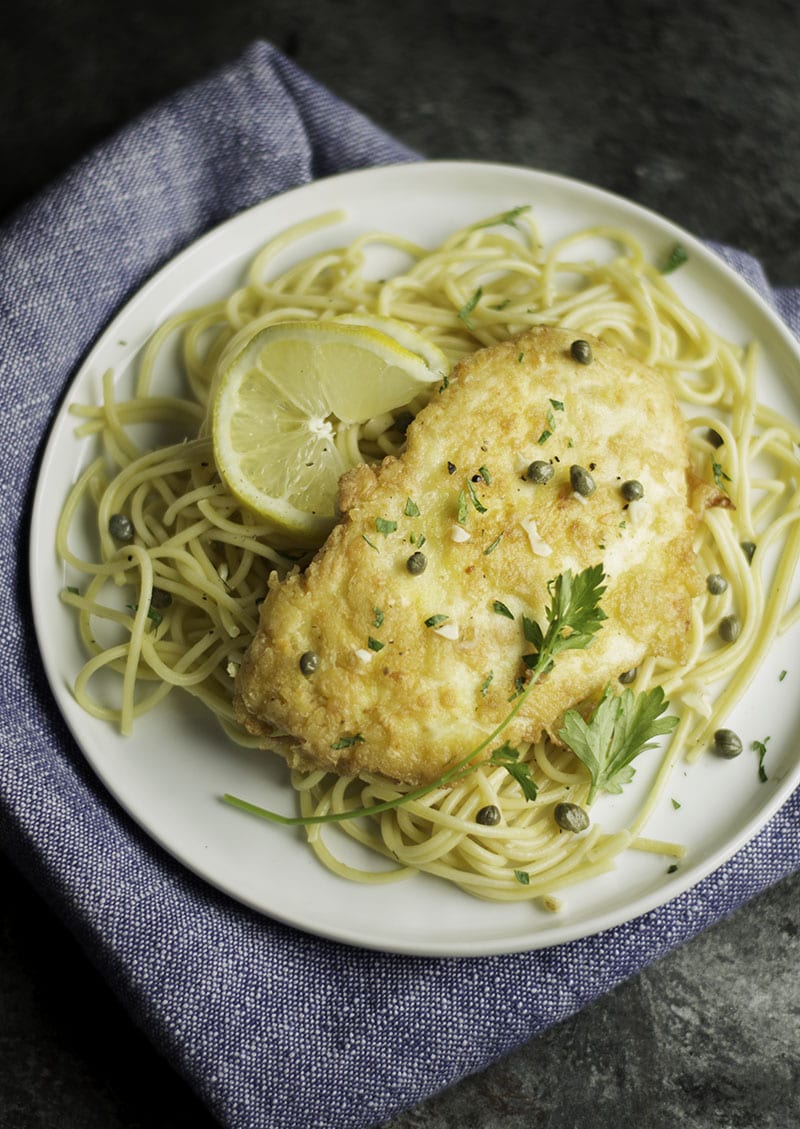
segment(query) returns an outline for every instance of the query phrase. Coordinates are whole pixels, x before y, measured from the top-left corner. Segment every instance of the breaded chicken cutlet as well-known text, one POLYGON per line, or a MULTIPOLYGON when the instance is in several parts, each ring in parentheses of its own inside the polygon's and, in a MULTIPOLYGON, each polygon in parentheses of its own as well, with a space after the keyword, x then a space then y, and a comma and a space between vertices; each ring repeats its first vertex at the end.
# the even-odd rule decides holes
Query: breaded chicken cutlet
POLYGON ((365 769, 408 784, 428 783, 473 749, 504 720, 525 675, 523 614, 545 627, 549 580, 602 562, 608 586, 601 603, 607 618, 589 648, 561 653, 553 669, 531 692, 501 738, 515 745, 554 733, 566 709, 599 697, 605 686, 653 654, 680 661, 686 652, 693 598, 700 590, 692 544, 701 511, 714 491, 696 481, 690 471, 685 421, 665 378, 619 350, 589 337, 590 364, 571 355, 574 332, 541 326, 465 359, 409 427, 405 452, 376 466, 360 465, 340 480, 340 521, 306 571, 271 577, 257 633, 237 676, 234 707, 241 722, 296 767, 349 775, 365 769), (275 742, 276 729, 289 736, 275 742))

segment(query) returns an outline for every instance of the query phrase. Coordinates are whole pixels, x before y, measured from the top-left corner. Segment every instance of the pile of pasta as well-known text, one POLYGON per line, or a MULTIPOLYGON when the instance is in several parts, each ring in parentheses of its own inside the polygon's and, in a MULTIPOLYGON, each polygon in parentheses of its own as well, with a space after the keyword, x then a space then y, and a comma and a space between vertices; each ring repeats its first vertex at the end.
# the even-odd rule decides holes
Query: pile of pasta
MULTIPOLYGON (((661 685, 681 721, 661 751, 658 771, 630 826, 608 833, 597 820, 580 836, 561 830, 552 817, 556 803, 587 804, 589 776, 570 750, 539 743, 524 750, 539 790, 531 803, 504 768, 480 765, 464 780, 375 816, 307 827, 309 843, 329 869, 356 881, 389 882, 424 870, 477 895, 496 900, 534 899, 556 910, 558 890, 612 868, 619 853, 632 848, 680 858, 681 844, 652 841, 643 832, 675 766, 698 757, 747 687, 776 636, 798 618, 786 597, 800 552, 797 428, 756 399, 756 349, 725 341, 690 311, 636 241, 623 230, 588 228, 545 246, 532 209, 521 207, 457 231, 432 250, 387 233, 367 233, 345 246, 303 254, 303 243, 343 218, 337 212, 318 217, 277 236, 254 257, 242 286, 221 301, 168 319, 141 353, 133 395, 118 401, 112 372, 105 375, 101 404, 74 406, 78 434, 97 445, 97 453, 71 491, 57 530, 57 551, 78 578, 62 595, 74 612, 88 657, 73 690, 84 710, 130 734, 137 718, 179 688, 201 699, 236 743, 255 743, 237 724, 232 707, 233 677, 257 626, 268 575, 305 564, 314 548, 296 544, 243 509, 224 487, 214 465, 207 413, 217 362, 234 334, 280 321, 370 312, 411 326, 440 347, 451 362, 538 324, 554 324, 603 338, 664 373, 687 415, 692 456, 699 476, 718 478, 734 505, 709 511, 697 534, 698 570, 727 579, 724 594, 705 593, 695 601, 689 659, 679 667, 653 658, 638 669, 637 690, 661 685), (179 342, 183 389, 168 395, 154 387, 159 356, 179 342), (331 836, 348 835, 374 853, 376 866, 343 862, 331 836), (72 525, 89 521, 98 545, 94 559, 81 559, 70 547, 72 525), (405 260, 405 268, 388 278, 375 278, 373 256, 389 247, 405 260), (501 823, 482 827, 475 820, 476 799, 501 811, 501 823), (733 642, 721 643, 717 625, 734 613, 742 628, 733 642), (114 514, 131 522, 124 544, 108 528, 114 514), (753 556, 742 551, 742 542, 756 545, 753 556)), ((341 812, 399 797, 404 789, 388 780, 368 775, 350 778, 292 772, 291 781, 302 816, 341 812)), ((404 424, 386 421, 364 425, 357 437, 361 457, 369 462, 403 451, 404 424)), ((336 441, 354 443, 352 428, 336 441)))

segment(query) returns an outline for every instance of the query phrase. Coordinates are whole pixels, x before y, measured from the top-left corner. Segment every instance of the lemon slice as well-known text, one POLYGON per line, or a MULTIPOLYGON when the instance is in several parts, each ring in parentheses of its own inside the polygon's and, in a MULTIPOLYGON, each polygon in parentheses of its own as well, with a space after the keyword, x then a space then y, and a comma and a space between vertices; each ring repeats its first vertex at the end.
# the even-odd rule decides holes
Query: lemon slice
POLYGON ((219 473, 230 491, 255 514, 296 538, 312 542, 323 539, 335 521, 338 479, 353 463, 345 442, 337 442, 338 432, 409 404, 425 388, 442 378, 443 371, 433 371, 422 357, 379 328, 330 320, 282 322, 260 329, 233 354, 225 357, 217 380, 211 415, 214 452, 219 473))
POLYGON ((337 314, 336 322, 340 324, 361 325, 377 330, 392 338, 400 345, 419 356, 431 370, 443 377, 449 369, 449 363, 446 356, 441 349, 407 324, 383 315, 364 313, 337 314))

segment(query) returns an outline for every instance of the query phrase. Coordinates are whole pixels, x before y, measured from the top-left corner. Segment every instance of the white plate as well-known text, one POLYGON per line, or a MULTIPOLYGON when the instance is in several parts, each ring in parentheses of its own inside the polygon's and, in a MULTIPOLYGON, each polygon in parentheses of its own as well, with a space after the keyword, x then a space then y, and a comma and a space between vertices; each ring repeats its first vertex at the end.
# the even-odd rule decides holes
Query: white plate
MULTIPOLYGON (((665 859, 629 851, 613 873, 565 892, 563 911, 554 916, 529 905, 486 904, 426 876, 383 887, 355 886, 326 872, 305 846, 301 833, 268 825, 219 802, 225 791, 292 813, 293 803, 282 760, 230 745, 193 700, 174 692, 163 706, 141 720, 127 740, 80 710, 68 689, 83 660, 72 614, 58 600, 59 589, 70 581, 53 553, 53 531, 67 488, 90 456, 85 443, 77 442, 65 407, 56 420, 43 461, 33 515, 31 562, 35 621, 46 670, 61 711, 91 765, 109 790, 145 831, 191 870, 240 901, 275 918, 320 935, 366 947, 423 955, 472 955, 534 949, 589 935, 650 910, 692 886, 752 837, 787 798, 800 779, 795 742, 800 705, 796 691, 798 632, 787 634, 776 647, 730 722, 748 742, 768 736, 768 783, 758 782, 755 753, 727 762, 708 756, 688 770, 681 769, 646 833, 684 842, 689 850, 678 871, 669 877, 665 859)), ((200 239, 155 276, 109 325, 79 371, 66 402, 95 400, 103 371, 111 365, 125 388, 140 346, 167 315, 223 295, 235 285, 251 255, 270 237, 295 222, 341 206, 348 211, 347 223, 316 235, 303 246, 303 253, 342 243, 369 229, 384 228, 430 246, 459 226, 521 204, 532 204, 547 241, 588 224, 620 225, 638 237, 653 255, 663 255, 679 238, 689 251, 689 262, 671 279, 686 301, 716 329, 737 341, 761 341, 760 397, 797 419, 800 357, 795 341, 767 305, 735 274, 691 236, 653 214, 600 190, 563 178, 508 166, 453 162, 416 164, 356 172, 314 183, 252 208, 200 239)), ((630 798, 607 798, 603 821, 615 819, 630 798)), ((647 769, 640 768, 635 784, 646 786, 647 769)))

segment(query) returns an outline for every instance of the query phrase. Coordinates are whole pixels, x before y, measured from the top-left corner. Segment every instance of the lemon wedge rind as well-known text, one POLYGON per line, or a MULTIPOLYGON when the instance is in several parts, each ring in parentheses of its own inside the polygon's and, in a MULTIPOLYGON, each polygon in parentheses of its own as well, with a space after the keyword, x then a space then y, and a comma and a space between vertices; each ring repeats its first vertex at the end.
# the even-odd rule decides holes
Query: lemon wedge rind
MULTIPOLYGON (((354 465, 353 447, 342 439, 348 428, 404 407, 442 377, 439 357, 434 371, 422 355, 376 326, 334 319, 322 321, 302 320, 269 324, 239 342, 236 352, 226 351, 216 379, 210 416, 214 453, 219 474, 230 492, 261 520, 305 544, 323 541, 337 517, 338 478, 354 465)), ((400 336, 412 340, 401 328, 400 336)))

